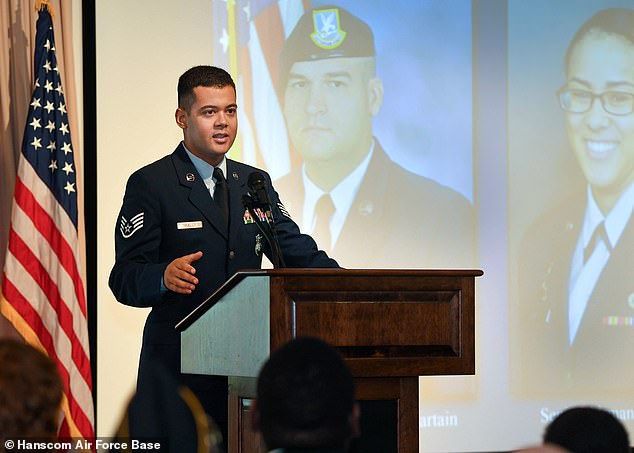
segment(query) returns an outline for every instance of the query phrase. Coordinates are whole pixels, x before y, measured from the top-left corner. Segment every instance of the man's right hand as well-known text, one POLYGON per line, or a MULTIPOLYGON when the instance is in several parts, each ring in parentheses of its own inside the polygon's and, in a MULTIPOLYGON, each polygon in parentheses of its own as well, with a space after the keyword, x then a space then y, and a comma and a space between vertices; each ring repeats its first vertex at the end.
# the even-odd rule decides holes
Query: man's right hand
POLYGON ((203 254, 201 250, 197 252, 177 258, 170 263, 165 269, 163 277, 164 284, 166 288, 174 292, 182 294, 191 294, 195 289, 199 281, 194 275, 197 271, 191 264, 201 258, 203 254))

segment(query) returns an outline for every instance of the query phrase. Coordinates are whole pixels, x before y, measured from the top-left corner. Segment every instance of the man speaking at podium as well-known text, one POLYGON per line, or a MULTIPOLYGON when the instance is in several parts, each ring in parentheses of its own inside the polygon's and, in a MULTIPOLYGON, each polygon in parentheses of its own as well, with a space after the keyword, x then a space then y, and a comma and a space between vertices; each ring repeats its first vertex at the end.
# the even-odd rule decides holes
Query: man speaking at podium
POLYGON ((188 70, 178 80, 178 107, 175 114, 176 123, 183 131, 183 140, 173 153, 138 170, 129 178, 115 230, 116 261, 109 278, 110 287, 119 302, 131 306, 152 308, 145 325, 138 377, 139 386, 155 361, 164 364, 181 382, 193 390, 226 436, 227 430, 227 378, 180 374, 180 337, 174 326, 238 270, 261 268, 262 252, 274 261, 274 250, 258 228, 257 221, 266 222, 265 209, 256 210, 256 220, 243 205, 243 197, 254 192, 249 187, 257 184, 268 201, 283 260, 288 267, 338 267, 337 263, 319 250, 311 237, 301 234, 297 225, 292 221, 271 185, 268 173, 224 157, 233 144, 237 133, 237 109, 235 84, 228 72, 213 66, 197 66, 188 70))

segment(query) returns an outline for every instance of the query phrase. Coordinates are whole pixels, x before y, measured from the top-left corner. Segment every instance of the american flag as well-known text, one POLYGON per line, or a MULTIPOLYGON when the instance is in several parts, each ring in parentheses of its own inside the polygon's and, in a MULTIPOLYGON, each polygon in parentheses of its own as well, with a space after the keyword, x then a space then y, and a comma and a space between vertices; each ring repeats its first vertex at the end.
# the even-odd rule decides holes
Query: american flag
POLYGON ((228 70, 236 81, 238 94, 240 131, 237 143, 232 150, 232 157, 249 164, 266 167, 274 180, 290 171, 292 159, 281 106, 276 91, 278 79, 278 56, 284 41, 306 9, 310 7, 311 2, 307 0, 237 0, 231 1, 213 0, 212 31, 214 35, 212 62, 216 65, 228 70))
POLYGON ((29 343, 42 350, 56 363, 64 385, 64 396, 62 404, 64 416, 59 433, 62 437, 94 437, 94 417, 85 294, 79 263, 77 183, 73 150, 66 107, 56 55, 52 21, 49 11, 44 6, 38 13, 34 62, 35 82, 25 129, 15 188, 7 252, 0 297, 0 311, 29 343))

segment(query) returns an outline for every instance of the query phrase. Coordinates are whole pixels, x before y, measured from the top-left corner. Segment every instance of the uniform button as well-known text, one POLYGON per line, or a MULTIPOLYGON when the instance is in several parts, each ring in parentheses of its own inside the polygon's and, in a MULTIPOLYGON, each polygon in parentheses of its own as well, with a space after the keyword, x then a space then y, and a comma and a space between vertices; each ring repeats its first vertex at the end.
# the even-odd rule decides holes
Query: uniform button
POLYGON ((235 253, 232 249, 229 253, 229 259, 232 260, 235 258, 235 253))

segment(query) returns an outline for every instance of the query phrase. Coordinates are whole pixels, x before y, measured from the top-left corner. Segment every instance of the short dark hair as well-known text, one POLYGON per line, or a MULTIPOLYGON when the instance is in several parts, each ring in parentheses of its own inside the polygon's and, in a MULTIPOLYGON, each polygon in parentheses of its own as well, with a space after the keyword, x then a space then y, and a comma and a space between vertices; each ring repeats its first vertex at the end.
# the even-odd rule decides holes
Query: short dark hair
POLYGON ((596 452, 629 453, 630 449, 628 434, 621 422, 608 411, 596 407, 582 406, 567 409, 556 417, 547 427, 544 436, 544 442, 558 445, 575 453, 592 453, 596 452))
POLYGON ((586 35, 592 31, 597 31, 622 37, 634 45, 634 10, 623 8, 610 8, 608 9, 600 10, 587 20, 577 31, 573 37, 568 47, 565 57, 565 70, 568 71, 571 55, 575 47, 586 35))
POLYGON ((36 437, 46 439, 56 438, 57 434, 59 413, 61 406, 63 387, 55 363, 44 353, 27 344, 10 339, 0 339, 0 437, 36 437))
POLYGON ((189 69, 179 77, 177 90, 178 94, 178 106, 183 109, 188 111, 194 101, 194 88, 199 86, 223 88, 230 85, 236 92, 236 86, 230 74, 223 69, 215 66, 199 65, 189 69))
POLYGON ((273 353, 260 372, 257 383, 257 409, 259 416, 259 428, 268 449, 283 448, 343 448, 353 435, 351 420, 354 404, 354 385, 352 375, 338 352, 331 346, 317 338, 304 337, 292 340, 273 353))

